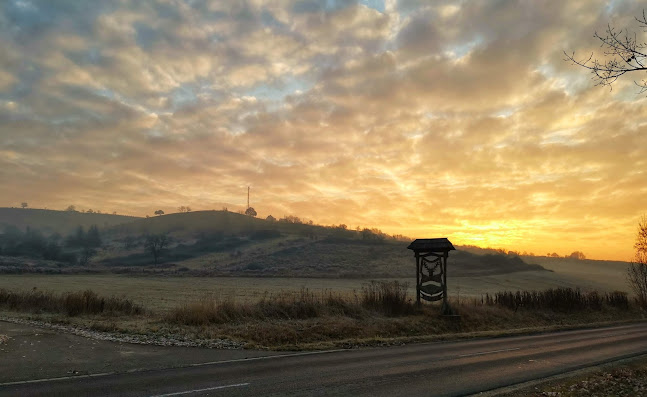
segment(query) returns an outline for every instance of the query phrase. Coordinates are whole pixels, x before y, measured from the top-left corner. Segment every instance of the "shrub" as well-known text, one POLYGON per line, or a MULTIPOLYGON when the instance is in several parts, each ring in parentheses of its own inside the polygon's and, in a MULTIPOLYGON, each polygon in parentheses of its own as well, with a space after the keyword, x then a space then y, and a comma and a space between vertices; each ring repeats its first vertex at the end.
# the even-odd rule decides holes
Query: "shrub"
POLYGON ((484 303, 488 305, 496 305, 506 307, 510 309, 517 310, 520 308, 548 310, 568 312, 587 309, 592 310, 601 310, 604 304, 618 308, 628 308, 629 305, 626 293, 617 291, 603 295, 595 291, 584 293, 578 289, 566 288, 556 288, 542 291, 518 291, 514 292, 510 291, 498 292, 491 296, 487 293, 484 299, 484 303))
POLYGON ((74 316, 82 314, 101 314, 105 313, 116 314, 137 315, 143 313, 143 308, 128 299, 115 297, 111 297, 107 298, 99 296, 94 292, 90 290, 76 292, 64 293, 59 295, 51 292, 46 292, 34 289, 26 292, 14 292, 0 289, 0 307, 4 307, 12 310, 18 311, 64 313, 70 316, 74 316))

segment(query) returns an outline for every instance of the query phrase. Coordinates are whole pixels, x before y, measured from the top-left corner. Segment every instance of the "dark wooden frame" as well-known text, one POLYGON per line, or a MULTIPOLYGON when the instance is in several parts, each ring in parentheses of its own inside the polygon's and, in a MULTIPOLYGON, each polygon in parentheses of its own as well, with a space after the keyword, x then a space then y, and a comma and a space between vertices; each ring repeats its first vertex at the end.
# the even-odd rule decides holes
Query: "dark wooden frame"
POLYGON ((445 238, 438 238, 436 239, 420 239, 416 240, 409 245, 408 249, 413 250, 416 262, 416 304, 421 305, 421 299, 429 301, 443 300, 443 310, 448 307, 447 280, 447 262, 449 251, 455 249, 449 240, 445 238), (426 267, 424 262, 435 263, 440 266, 440 273, 438 277, 431 273, 427 275, 423 272, 426 267), (429 257, 436 258, 432 260, 428 260, 429 257))

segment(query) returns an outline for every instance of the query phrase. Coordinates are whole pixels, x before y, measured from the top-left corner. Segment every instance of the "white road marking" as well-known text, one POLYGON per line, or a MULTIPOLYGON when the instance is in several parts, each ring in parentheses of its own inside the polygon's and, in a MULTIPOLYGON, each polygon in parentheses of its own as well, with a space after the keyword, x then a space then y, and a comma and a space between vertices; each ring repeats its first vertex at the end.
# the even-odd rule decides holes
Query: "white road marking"
POLYGON ((112 375, 116 375, 116 372, 112 372, 108 373, 101 373, 81 375, 66 376, 64 377, 46 378, 29 380, 0 383, 0 387, 5 386, 15 385, 30 384, 46 382, 51 381, 59 381, 73 379, 80 379, 87 378, 100 377, 112 375))
POLYGON ((520 350, 520 348, 508 348, 510 349, 505 349, 497 350, 482 352, 473 353, 460 355, 458 357, 460 358, 476 356, 479 356, 483 355, 496 353, 513 351, 520 350))
POLYGON ((234 384, 228 385, 218 386, 207 388, 190 390, 186 391, 170 393, 151 396, 152 397, 167 397, 174 396, 183 395, 202 392, 206 391, 210 391, 228 388, 248 386, 250 383, 241 383, 239 384, 234 384))
POLYGON ((339 352, 345 352, 352 351, 349 349, 336 349, 334 350, 317 351, 311 352, 306 352, 286 354, 263 356, 238 359, 225 360, 191 364, 187 364, 186 367, 195 367, 213 365, 229 363, 248 362, 250 361, 265 360, 277 358, 294 357, 314 355, 325 354, 339 352))
MULTIPOLYGON (((264 360, 276 358, 295 357, 329 353, 347 351, 352 351, 348 349, 337 349, 333 350, 295 353, 255 357, 227 360, 199 363, 187 364, 176 367, 166 368, 169 369, 175 369, 213 365, 230 363, 254 361, 259 360, 264 360)), ((100 377, 123 374, 124 373, 136 373, 148 370, 144 368, 139 369, 133 369, 122 372, 114 372, 90 374, 38 379, 0 383, 0 387, 5 386, 28 384, 56 381, 61 381, 73 379, 78 379, 100 377)))

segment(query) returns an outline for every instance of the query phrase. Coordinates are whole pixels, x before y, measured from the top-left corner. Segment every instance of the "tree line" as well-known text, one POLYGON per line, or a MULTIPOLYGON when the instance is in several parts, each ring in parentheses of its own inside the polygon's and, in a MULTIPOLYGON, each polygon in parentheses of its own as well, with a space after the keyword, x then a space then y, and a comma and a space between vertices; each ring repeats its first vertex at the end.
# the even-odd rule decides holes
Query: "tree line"
POLYGON ((0 255, 11 256, 19 256, 39 258, 82 265, 86 265, 102 243, 98 227, 92 224, 87 231, 80 225, 73 233, 65 237, 56 232, 46 237, 39 229, 27 227, 24 232, 14 225, 5 226, 4 233, 0 235, 0 255))

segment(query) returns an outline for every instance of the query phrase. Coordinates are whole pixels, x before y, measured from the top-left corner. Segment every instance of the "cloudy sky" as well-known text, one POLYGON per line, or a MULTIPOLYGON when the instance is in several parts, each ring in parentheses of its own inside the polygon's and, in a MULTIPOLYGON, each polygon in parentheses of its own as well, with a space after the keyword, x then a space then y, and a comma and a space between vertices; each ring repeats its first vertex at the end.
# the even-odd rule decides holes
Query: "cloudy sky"
POLYGON ((592 258, 630 260, 637 221, 647 210, 647 100, 632 83, 647 76, 625 76, 610 89, 595 86, 586 70, 564 62, 564 50, 585 56, 600 49, 592 33, 603 32, 607 24, 631 28, 644 36, 633 18, 642 12, 640 1, 500 1, 326 0, 317 1, 41 0, 3 0, 0 7, 0 206, 17 206, 24 200, 32 207, 62 209, 68 206, 142 216, 159 209, 173 213, 181 204, 199 209, 245 209, 247 186, 251 186, 252 204, 261 217, 293 215, 319 223, 371 227, 415 237, 449 237, 454 243, 509 248, 541 254, 554 251, 563 255, 579 249, 592 258))

